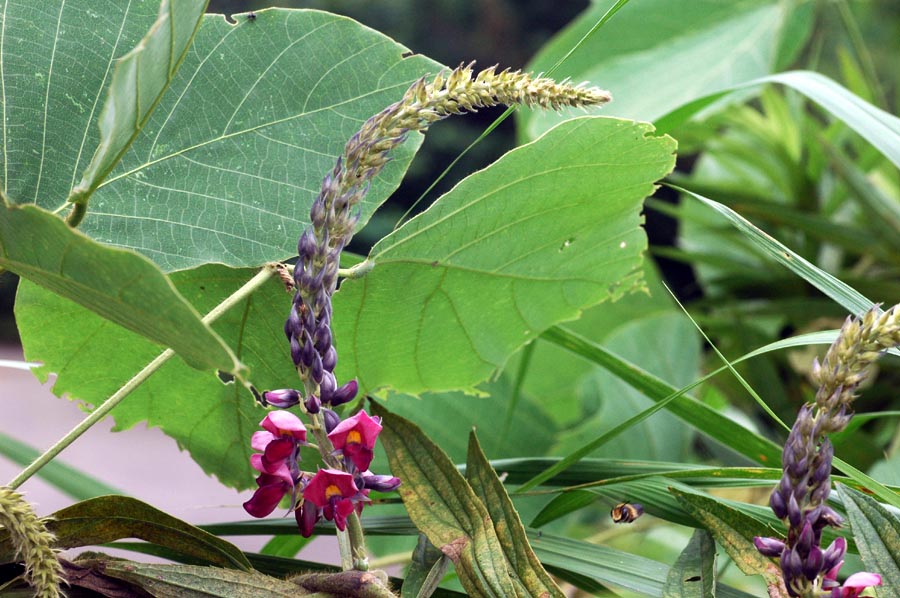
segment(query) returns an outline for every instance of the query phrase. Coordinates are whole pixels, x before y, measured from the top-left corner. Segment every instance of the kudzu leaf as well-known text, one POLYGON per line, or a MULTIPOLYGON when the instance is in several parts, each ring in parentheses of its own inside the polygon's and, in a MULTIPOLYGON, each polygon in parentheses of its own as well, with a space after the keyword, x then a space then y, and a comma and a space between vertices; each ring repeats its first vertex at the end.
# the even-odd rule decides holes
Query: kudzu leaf
POLYGON ((544 569, 531 548, 524 528, 518 514, 503 485, 481 449, 476 435, 473 430, 469 436, 469 448, 467 460, 466 478, 475 493, 488 510, 501 546, 512 570, 530 595, 543 598, 557 597, 562 598, 566 596, 544 569))
POLYGON ((205 12, 207 1, 162 0, 157 20, 139 44, 116 63, 105 104, 100 114, 101 141, 81 181, 72 192, 71 202, 86 202, 89 196, 119 160, 141 129, 166 90, 185 55, 205 12))
POLYGON ((653 183, 673 168, 675 142, 669 137, 651 137, 650 125, 617 119, 586 117, 563 123, 538 140, 510 152, 489 167, 466 178, 430 208, 375 245, 369 257, 376 265, 362 280, 346 280, 334 299, 335 314, 355 314, 354 318, 335 318, 335 336, 341 348, 340 378, 356 376, 364 389, 388 387, 415 395, 423 391, 470 390, 504 364, 513 352, 557 322, 578 318, 582 310, 605 300, 615 299, 640 286, 641 255, 647 245, 641 222, 642 200, 655 189, 653 183))
MULTIPOLYGON (((197 312, 177 291, 158 267, 145 258, 130 251, 107 247, 70 228, 59 218, 35 206, 0 206, 0 265, 88 309, 102 317, 165 347, 170 347, 192 367, 205 370, 219 369, 228 372, 239 372, 242 367, 226 343, 201 320, 197 312)), ((71 334, 72 330, 66 322, 59 322, 61 334, 71 334)), ((42 323, 35 333, 44 335, 46 331, 42 323)))
MULTIPOLYGON (((442 66, 403 47, 388 38, 345 17, 312 10, 271 9, 231 24, 221 15, 206 15, 177 73, 168 84, 168 60, 147 80, 142 73, 141 94, 167 87, 166 92, 126 153, 95 191, 81 229, 94 239, 141 252, 168 272, 212 262, 253 267, 295 254, 297 237, 308 221, 308 211, 324 176, 362 122, 398 99, 414 80, 442 66)), ((131 92, 115 83, 108 131, 96 164, 87 168, 101 140, 98 119, 111 82, 115 59, 128 53, 155 22, 159 5, 153 2, 120 2, 89 0, 4 1, 3 75, 6 91, 2 102, 4 150, 0 158, 4 194, 15 203, 34 203, 51 210, 64 209, 71 190, 84 176, 87 188, 93 187, 123 146, 122 135, 134 133, 134 123, 126 122, 120 108, 131 92)), ((414 134, 374 183, 361 208, 361 227, 397 186, 422 138, 414 134)), ((204 3, 179 0, 171 3, 172 10, 194 12, 204 3)), ((177 24, 176 39, 185 41, 180 18, 177 24)), ((143 96, 139 114, 147 115, 143 96)))

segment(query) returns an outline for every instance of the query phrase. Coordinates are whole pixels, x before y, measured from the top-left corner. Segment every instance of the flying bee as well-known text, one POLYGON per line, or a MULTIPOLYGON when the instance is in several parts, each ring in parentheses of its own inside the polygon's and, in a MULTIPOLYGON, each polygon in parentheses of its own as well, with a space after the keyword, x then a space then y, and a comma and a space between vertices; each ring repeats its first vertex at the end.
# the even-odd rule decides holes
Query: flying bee
POLYGON ((612 509, 610 514, 614 523, 630 523, 636 520, 644 513, 644 509, 642 505, 638 503, 623 503, 616 504, 612 509))

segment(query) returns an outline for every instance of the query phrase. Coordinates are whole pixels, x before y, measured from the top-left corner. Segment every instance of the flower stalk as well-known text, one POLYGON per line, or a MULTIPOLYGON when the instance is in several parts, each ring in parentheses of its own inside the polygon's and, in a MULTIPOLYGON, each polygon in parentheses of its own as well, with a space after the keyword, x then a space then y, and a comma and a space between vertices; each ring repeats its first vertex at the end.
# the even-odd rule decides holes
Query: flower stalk
MULTIPOLYGON (((471 64, 439 73, 432 81, 423 77, 412 84, 401 99, 367 120, 345 146, 333 169, 325 177, 310 210, 310 225, 298 239, 298 260, 293 270, 294 297, 284 331, 290 345, 290 353, 302 383, 302 391, 271 391, 262 394, 263 404, 296 404, 308 415, 311 431, 326 467, 314 474, 296 472, 282 483, 269 477, 273 472, 258 466, 260 489, 245 506, 252 515, 268 509, 273 492, 292 493, 297 499, 292 503, 301 533, 307 537, 320 517, 333 520, 338 528, 343 567, 364 570, 368 567, 364 539, 358 516, 371 490, 392 491, 401 483, 397 478, 369 473, 374 443, 381 428, 379 419, 363 412, 343 421, 333 409, 354 399, 359 391, 356 379, 339 386, 334 374, 338 355, 332 339, 332 296, 338 284, 340 254, 351 238, 360 217, 357 207, 368 192, 370 183, 391 159, 390 153, 406 140, 411 131, 425 131, 430 125, 449 116, 501 104, 535 106, 557 109, 567 106, 582 107, 610 102, 609 92, 507 70, 497 72, 494 66, 475 74, 471 64)), ((366 261, 351 273, 362 276, 374 266, 366 261)))
POLYGON ((784 446, 782 478, 770 497, 770 506, 777 517, 783 520, 787 528, 787 539, 755 538, 756 547, 764 555, 779 558, 785 585, 790 596, 804 598, 844 598, 858 596, 865 587, 882 584, 880 576, 874 573, 862 573, 849 577, 842 586, 836 581, 846 549, 846 540, 838 538, 824 550, 820 545, 824 527, 840 527, 842 519, 827 503, 831 488, 831 472, 834 450, 827 436, 845 429, 853 414, 852 404, 859 386, 869 375, 873 363, 885 351, 900 345, 900 304, 884 312, 875 307, 860 318, 848 318, 820 365, 817 359, 813 368, 813 379, 819 385, 814 402, 803 406, 784 446))

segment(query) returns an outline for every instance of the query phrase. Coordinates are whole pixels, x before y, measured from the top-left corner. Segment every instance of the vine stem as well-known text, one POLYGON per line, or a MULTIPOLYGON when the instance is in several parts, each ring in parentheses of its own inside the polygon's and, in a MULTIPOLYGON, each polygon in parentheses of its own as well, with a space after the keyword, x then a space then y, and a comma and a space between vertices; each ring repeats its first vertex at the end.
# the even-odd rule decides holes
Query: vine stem
MULTIPOLYGON (((105 417, 108 413, 176 354, 172 349, 166 349, 105 401, 67 434, 36 459, 7 485, 10 489, 16 489, 52 460, 95 424, 105 417)), ((210 324, 230 309, 246 298, 276 274, 274 265, 266 265, 262 270, 236 291, 211 310, 201 320, 206 324, 210 324)))

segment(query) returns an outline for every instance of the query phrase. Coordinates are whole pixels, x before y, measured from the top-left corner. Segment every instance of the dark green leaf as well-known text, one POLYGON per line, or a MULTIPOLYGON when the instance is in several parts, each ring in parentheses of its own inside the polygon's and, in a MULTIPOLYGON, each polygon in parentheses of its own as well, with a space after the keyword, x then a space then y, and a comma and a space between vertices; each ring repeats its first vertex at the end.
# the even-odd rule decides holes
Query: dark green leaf
POLYGON ((460 581, 470 595, 506 597, 523 595, 509 574, 507 561, 487 510, 469 485, 445 454, 414 425, 388 412, 381 405, 373 404, 373 412, 381 416, 384 429, 381 436, 390 462, 391 472, 403 481, 399 491, 411 519, 430 541, 454 562, 460 581))
POLYGON ((671 138, 650 137, 652 126, 618 119, 584 117, 567 122, 536 141, 511 151, 489 167, 466 178, 430 208, 375 245, 370 255, 375 268, 361 280, 346 280, 334 300, 335 313, 355 314, 354 318, 335 318, 335 337, 352 351, 343 353, 338 367, 341 377, 356 376, 364 389, 387 387, 410 393, 457 389, 470 391, 505 363, 514 352, 554 323, 577 318, 584 308, 621 296, 639 285, 641 254, 647 243, 639 222, 643 199, 673 166, 675 145, 671 138))
POLYGON ((883 586, 876 591, 881 596, 895 596, 900 592, 900 522, 897 517, 874 499, 854 489, 841 485, 840 492, 860 555, 868 569, 881 575, 883 580, 883 586))
POLYGON ((224 540, 169 515, 133 498, 122 496, 106 496, 81 502, 56 512, 47 524, 48 530, 56 535, 56 548, 64 549, 104 544, 123 538, 135 538, 150 542, 206 563, 237 569, 251 570, 250 563, 239 549, 224 540))
POLYGON ((539 596, 543 598, 557 597, 561 598, 565 596, 562 591, 545 571, 529 545, 527 536, 518 514, 503 485, 481 449, 474 431, 469 435, 469 450, 467 460, 466 478, 477 496, 487 508, 502 548, 511 568, 530 596, 539 596))
POLYGON ((716 598, 716 546, 711 536, 706 530, 695 530, 687 546, 682 552, 675 564, 669 572, 663 594, 664 598, 716 598))
POLYGON ((103 562, 102 571, 104 575, 124 580, 145 590, 153 596, 187 598, 289 598, 310 595, 292 582, 264 575, 255 571, 237 571, 226 569, 188 565, 144 564, 111 560, 103 562))
POLYGON ((430 542, 424 534, 419 534, 417 545, 413 552, 410 565, 407 570, 401 591, 401 598, 415 598, 432 596, 434 591, 444 576, 450 561, 443 553, 430 542))
MULTIPOLYGON (((35 206, 27 205, 16 207, 0 207, 0 265, 19 275, 79 304, 104 317, 165 347, 170 347, 194 368, 208 370, 215 369, 235 373, 241 371, 241 365, 223 340, 202 322, 196 311, 176 290, 164 274, 149 260, 132 252, 104 246, 67 226, 62 220, 35 206)), ((71 330, 63 327, 63 334, 71 334, 71 330)))

